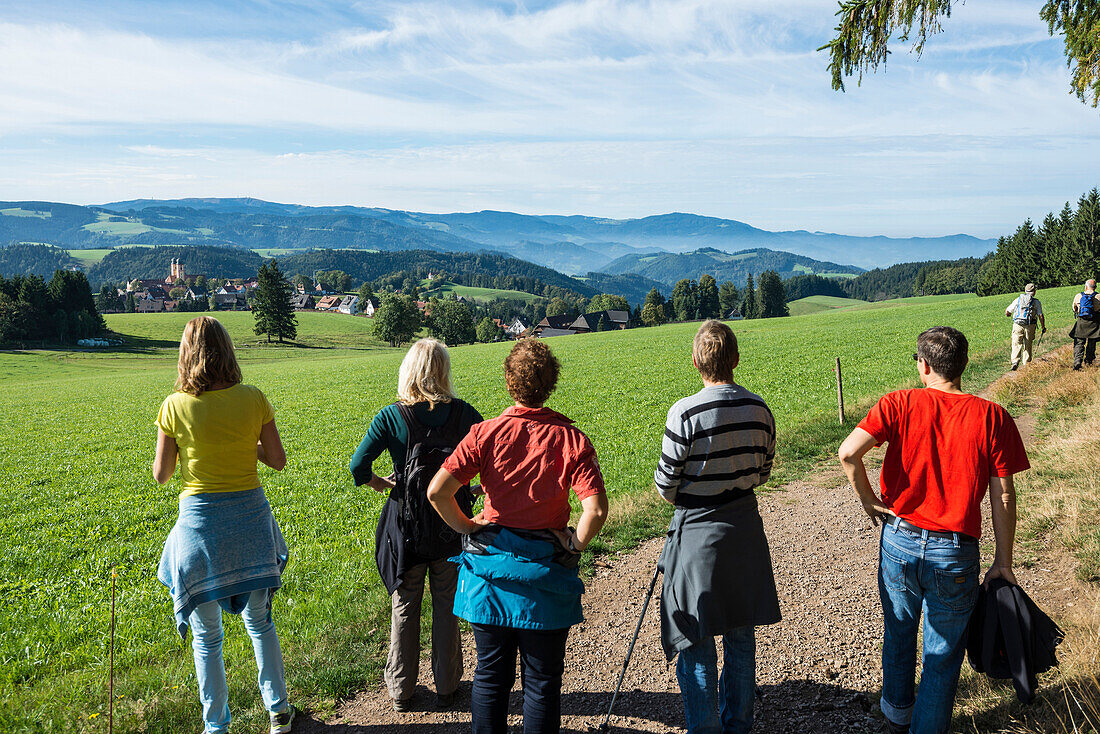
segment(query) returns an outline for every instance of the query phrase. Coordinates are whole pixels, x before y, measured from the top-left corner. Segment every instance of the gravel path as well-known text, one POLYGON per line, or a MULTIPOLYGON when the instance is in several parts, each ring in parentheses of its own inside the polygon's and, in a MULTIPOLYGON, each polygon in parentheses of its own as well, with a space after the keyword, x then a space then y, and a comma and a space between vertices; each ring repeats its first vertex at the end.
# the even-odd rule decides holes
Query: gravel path
MULTIPOLYGON (((877 535, 846 483, 838 483, 839 470, 810 483, 796 482, 761 496, 761 512, 770 543, 784 622, 757 631, 757 733, 881 731, 876 699, 880 680, 881 615, 876 587, 877 535)), ((659 539, 645 543, 634 552, 611 559, 588 582, 583 602, 587 621, 570 631, 563 699, 563 731, 583 732, 602 722, 661 547, 659 539)), ((361 692, 343 704, 327 721, 304 720, 295 732, 337 734, 409 731, 455 734, 469 731, 469 682, 475 659, 472 637, 468 635, 464 649, 466 674, 453 711, 434 710, 430 666, 422 664, 414 713, 396 714, 381 684, 361 692)), ((666 732, 683 728, 683 715, 673 667, 666 664, 660 645, 656 599, 650 605, 611 724, 614 732, 666 732)), ((1075 596, 1066 580, 1074 576, 1064 560, 1051 557, 1017 573, 1022 586, 1050 613, 1060 614, 1075 596)), ((520 724, 520 694, 512 691, 512 723, 520 724)), ((987 526, 982 544, 988 564, 993 535, 987 526)), ((1026 443, 1031 441, 1032 421, 1022 420, 1026 443)))

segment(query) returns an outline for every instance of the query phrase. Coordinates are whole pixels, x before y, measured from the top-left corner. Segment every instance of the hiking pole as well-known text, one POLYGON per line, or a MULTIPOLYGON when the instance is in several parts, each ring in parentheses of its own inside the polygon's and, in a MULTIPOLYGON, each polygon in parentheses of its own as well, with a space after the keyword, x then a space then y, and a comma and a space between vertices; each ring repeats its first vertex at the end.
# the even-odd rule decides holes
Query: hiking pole
POLYGON ((116 568, 112 568, 111 579, 112 600, 111 613, 110 652, 109 685, 109 734, 113 734, 114 682, 114 644, 116 620, 116 580, 118 576, 116 568))
POLYGON ((644 619, 660 570, 658 565, 655 569, 646 595, 643 604, 642 609, 619 676, 604 722, 600 726, 589 727, 589 732, 595 734, 606 734, 610 733, 609 722, 618 695, 644 619))

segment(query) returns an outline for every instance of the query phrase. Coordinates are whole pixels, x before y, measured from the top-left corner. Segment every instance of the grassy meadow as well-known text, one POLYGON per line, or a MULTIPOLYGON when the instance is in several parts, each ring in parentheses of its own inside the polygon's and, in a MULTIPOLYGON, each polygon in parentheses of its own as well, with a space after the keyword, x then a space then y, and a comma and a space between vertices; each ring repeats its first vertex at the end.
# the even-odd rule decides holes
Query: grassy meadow
MULTIPOLYGON (((109 327, 128 337, 126 348, 109 352, 0 352, 0 535, 6 543, 0 558, 0 731, 105 731, 111 567, 119 570, 116 658, 116 725, 120 731, 196 729, 199 718, 190 647, 174 633, 169 597, 154 577, 161 546, 177 515, 178 478, 158 487, 148 471, 155 440, 154 414, 175 380, 175 345, 189 314, 121 314, 107 316, 109 327)), ((397 371, 404 352, 381 347, 370 338, 366 318, 299 312, 299 342, 293 346, 268 346, 252 334, 249 313, 220 313, 240 348, 245 381, 263 389, 273 403, 290 462, 282 473, 261 468, 261 479, 293 555, 275 606, 293 700, 320 708, 377 677, 388 632, 388 601, 373 563, 374 527, 384 496, 353 485, 346 465, 373 415, 395 397, 397 371)), ((895 387, 916 384, 912 354, 918 331, 937 324, 955 325, 971 337, 971 383, 988 379, 1007 365, 1008 320, 1002 313, 1012 296, 892 303, 872 309, 831 310, 793 318, 735 323, 742 355, 735 379, 766 398, 778 419, 780 451, 774 485, 829 454, 849 427, 837 427, 833 359, 842 357, 848 405, 858 405, 895 387)), ((690 341, 697 323, 551 339, 549 343, 563 364, 560 385, 549 405, 571 417, 594 440, 611 494, 612 528, 593 549, 619 548, 660 529, 664 515, 652 512, 652 472, 668 406, 701 386, 690 362, 690 341)), ((500 371, 508 343, 455 347, 452 358, 457 391, 489 418, 510 404, 500 371)), ((235 731, 256 730, 262 720, 251 647, 240 623, 227 623, 226 650, 235 731)), ((1073 288, 1042 293, 1052 330, 1069 328, 1066 310, 1073 288)))

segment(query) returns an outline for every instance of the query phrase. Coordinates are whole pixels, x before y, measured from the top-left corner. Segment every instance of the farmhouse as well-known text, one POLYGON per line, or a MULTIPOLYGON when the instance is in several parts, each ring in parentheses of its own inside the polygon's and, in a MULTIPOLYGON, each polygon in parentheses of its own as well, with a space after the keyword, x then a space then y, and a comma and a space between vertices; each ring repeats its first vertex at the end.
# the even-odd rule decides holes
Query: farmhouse
POLYGON ((316 304, 316 310, 325 311, 333 311, 337 310, 342 300, 342 296, 338 295, 324 295, 316 304))
POLYGON ((601 320, 605 320, 607 330, 621 330, 627 328, 629 321, 629 312, 621 310, 607 310, 580 315, 569 327, 577 333, 587 333, 597 331, 601 320))
POLYGON ((511 338, 517 338, 530 328, 519 318, 515 317, 509 325, 498 324, 507 332, 511 338))
POLYGON ((299 293, 301 294, 291 296, 290 301, 293 308, 300 310, 314 309, 315 303, 313 296, 307 293, 299 293))
POLYGON ((562 329, 546 328, 537 334, 538 338, 549 338, 558 336, 573 335, 577 333, 575 331, 567 329, 562 329))
POLYGON ((144 313, 165 312, 165 299, 161 298, 156 298, 146 297, 138 300, 136 304, 136 309, 138 313, 144 313))
POLYGON ((356 295, 348 295, 341 300, 337 309, 339 312, 351 315, 357 314, 358 312, 359 297, 356 295))
POLYGON ((566 315, 559 315, 555 316, 547 316, 534 327, 533 335, 537 337, 541 335, 546 329, 564 330, 569 329, 574 321, 573 317, 566 315))
POLYGON ((368 317, 373 317, 380 304, 377 298, 368 298, 359 302, 359 309, 360 313, 368 317))

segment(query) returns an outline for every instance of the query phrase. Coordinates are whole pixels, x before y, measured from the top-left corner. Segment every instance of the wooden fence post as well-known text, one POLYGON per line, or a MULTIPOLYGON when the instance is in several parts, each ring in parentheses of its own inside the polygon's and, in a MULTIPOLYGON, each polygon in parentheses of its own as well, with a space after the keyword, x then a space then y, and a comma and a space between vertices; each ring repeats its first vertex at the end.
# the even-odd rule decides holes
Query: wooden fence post
POLYGON ((844 410, 843 387, 842 381, 841 362, 839 356, 835 360, 835 368, 837 388, 838 409, 839 421, 843 425, 845 419, 844 410))

